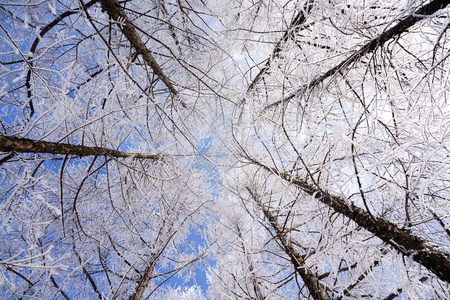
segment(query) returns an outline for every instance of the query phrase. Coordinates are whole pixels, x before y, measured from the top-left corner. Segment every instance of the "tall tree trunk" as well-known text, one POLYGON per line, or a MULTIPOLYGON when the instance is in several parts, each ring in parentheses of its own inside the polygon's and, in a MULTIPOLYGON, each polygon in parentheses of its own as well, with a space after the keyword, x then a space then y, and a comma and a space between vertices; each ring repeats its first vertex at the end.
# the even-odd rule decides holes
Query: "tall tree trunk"
POLYGON ((173 95, 178 95, 177 91, 168 78, 164 73, 161 68, 152 55, 150 51, 145 45, 141 38, 137 32, 133 24, 129 20, 123 9, 117 0, 100 0, 102 7, 114 21, 118 22, 121 29, 123 33, 136 50, 137 54, 141 54, 144 59, 154 72, 163 82, 173 95))
POLYGON ((314 87, 321 83, 326 79, 340 72, 341 72, 352 64, 356 62, 362 57, 374 51, 384 45, 385 43, 393 38, 398 36, 407 31, 409 28, 425 18, 446 7, 450 4, 450 0, 434 0, 429 3, 421 7, 397 23, 396 25, 385 31, 365 44, 360 49, 340 63, 323 74, 317 77, 305 85, 304 85, 283 99, 266 106, 265 109, 273 108, 283 103, 287 103, 294 98, 303 94, 306 90, 314 87))
POLYGON ((295 185, 306 193, 335 210, 337 212, 347 217, 379 238, 397 250, 403 255, 411 258, 425 267, 435 274, 441 279, 450 283, 450 255, 435 248, 424 240, 406 231, 401 229, 396 225, 380 217, 373 218, 368 212, 351 203, 347 203, 343 198, 331 195, 327 192, 300 179, 287 173, 281 172, 275 168, 269 167, 255 160, 250 159, 252 163, 259 166, 268 171, 277 175, 282 179, 295 185))
POLYGON ((30 140, 30 139, 13 137, 9 136, 0 136, 0 151, 3 152, 34 153, 44 153, 64 155, 93 156, 106 156, 118 158, 122 158, 131 157, 141 159, 161 160, 162 156, 152 154, 132 153, 98 147, 94 147, 51 142, 30 140))
POLYGON ((287 236, 285 231, 281 228, 276 219, 269 210, 260 200, 256 194, 249 188, 247 187, 248 192, 249 192, 254 200, 261 208, 265 216, 268 220, 271 226, 275 232, 277 237, 280 241, 286 254, 290 257, 292 263, 293 263, 295 270, 300 276, 304 282, 308 289, 312 297, 317 300, 321 299, 328 300, 332 300, 329 296, 326 291, 326 287, 320 283, 316 275, 314 275, 307 265, 303 257, 296 250, 291 244, 287 236))
POLYGON ((148 267, 146 269, 143 276, 136 289, 135 292, 130 299, 131 300, 139 300, 141 299, 143 294, 148 286, 149 283, 155 266, 156 260, 154 262, 152 261, 148 267))

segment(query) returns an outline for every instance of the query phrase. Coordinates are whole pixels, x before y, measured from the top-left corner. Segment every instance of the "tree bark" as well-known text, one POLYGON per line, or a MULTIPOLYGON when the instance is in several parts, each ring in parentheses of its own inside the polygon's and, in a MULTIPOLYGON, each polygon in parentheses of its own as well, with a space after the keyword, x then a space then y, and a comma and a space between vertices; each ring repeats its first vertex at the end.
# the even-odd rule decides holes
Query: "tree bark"
POLYGON ((138 286, 137 287, 135 292, 130 299, 131 300, 140 300, 148 285, 150 281, 154 268, 156 261, 155 262, 151 262, 151 264, 147 267, 141 280, 138 286))
POLYGON ((359 225, 375 235, 405 256, 410 257, 415 261, 428 269, 442 280, 450 283, 450 255, 437 249, 422 239, 406 231, 401 229, 396 225, 380 217, 373 218, 368 212, 351 203, 347 203, 343 198, 331 195, 327 192, 300 179, 287 173, 281 172, 275 168, 269 167, 255 160, 249 158, 252 163, 259 166, 268 171, 277 175, 282 179, 295 185, 308 194, 336 211, 352 220, 359 225))
POLYGON ((169 79, 164 73, 161 68, 152 55, 149 49, 147 48, 131 22, 129 20, 123 9, 117 0, 100 0, 102 7, 114 21, 118 22, 122 32, 137 51, 137 54, 141 54, 144 59, 154 72, 163 82, 172 94, 176 96, 178 93, 174 86, 172 84, 169 79))
POLYGON ((60 143, 41 141, 37 141, 29 139, 6 136, 0 136, 0 152, 9 152, 11 151, 19 153, 43 153, 63 155, 94 156, 106 156, 118 158, 122 158, 131 157, 141 159, 145 159, 158 160, 162 159, 162 156, 151 154, 132 153, 98 147, 93 147, 60 143))

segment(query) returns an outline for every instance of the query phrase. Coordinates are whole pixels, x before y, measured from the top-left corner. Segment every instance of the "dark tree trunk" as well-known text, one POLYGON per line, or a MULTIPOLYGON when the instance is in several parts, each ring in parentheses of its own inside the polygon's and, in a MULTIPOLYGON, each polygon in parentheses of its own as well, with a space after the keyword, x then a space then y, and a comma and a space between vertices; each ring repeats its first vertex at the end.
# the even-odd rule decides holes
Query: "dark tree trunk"
POLYGON ((357 51, 349 57, 334 67, 330 69, 322 75, 312 80, 312 81, 298 89, 283 99, 267 106, 265 109, 274 108, 282 103, 286 103, 298 96, 300 96, 308 89, 312 88, 321 83, 326 79, 344 70, 352 64, 358 61, 361 57, 374 51, 384 45, 388 41, 395 37, 399 36, 412 26, 425 18, 446 7, 450 4, 450 0, 434 0, 415 11, 407 17, 398 22, 396 25, 385 31, 375 38, 368 42, 357 51))
POLYGON ((93 147, 60 143, 41 141, 37 141, 29 139, 6 136, 0 136, 0 151, 3 152, 32 153, 44 153, 62 155, 93 156, 106 156, 118 158, 122 158, 131 157, 141 159, 146 159, 159 160, 163 157, 157 155, 151 154, 131 153, 99 147, 93 147))
POLYGON ((405 256, 410 257, 415 261, 425 267, 438 276, 442 280, 450 283, 450 255, 444 252, 438 250, 422 239, 400 228, 396 225, 380 217, 373 218, 371 214, 351 203, 347 203, 343 198, 331 195, 327 192, 287 173, 281 172, 276 169, 264 165, 254 160, 250 160, 256 165, 260 166, 266 170, 295 185, 305 192, 333 209, 337 212, 347 217, 379 238, 394 248, 405 256))
POLYGON ((247 189, 255 201, 261 208, 265 216, 268 220, 271 226, 275 232, 277 237, 280 241, 283 247, 285 252, 290 258, 294 266, 295 270, 300 276, 308 289, 312 297, 317 300, 332 300, 329 296, 326 291, 326 287, 321 284, 316 275, 314 275, 307 265, 303 257, 296 250, 291 244, 287 236, 285 231, 281 228, 276 219, 271 213, 265 205, 261 203, 256 194, 252 190, 247 187, 247 189))

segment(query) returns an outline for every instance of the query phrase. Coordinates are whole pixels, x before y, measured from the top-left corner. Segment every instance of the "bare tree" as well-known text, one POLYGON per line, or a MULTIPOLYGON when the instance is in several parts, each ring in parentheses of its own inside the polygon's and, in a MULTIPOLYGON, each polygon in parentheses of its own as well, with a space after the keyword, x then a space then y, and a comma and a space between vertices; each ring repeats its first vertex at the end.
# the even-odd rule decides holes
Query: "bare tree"
POLYGON ((450 156, 448 89, 449 67, 449 0, 352 1, 279 1, 95 0, 7 2, 0 4, 0 179, 0 270, 2 294, 10 298, 118 299, 184 298, 239 299, 282 299, 293 298, 336 299, 449 298, 450 270, 449 188, 450 156), (188 282, 197 267, 208 273, 208 291, 195 286, 185 289, 172 285, 174 275, 188 282))
MULTIPOLYGON (((447 122, 438 118, 447 116, 445 92, 436 86, 440 78, 445 78, 448 47, 445 37, 448 27, 448 1, 431 1, 427 3, 409 3, 405 6, 392 6, 388 3, 347 4, 335 2, 312 8, 301 31, 289 39, 283 38, 282 51, 276 43, 276 62, 270 58, 260 70, 266 75, 261 80, 258 72, 249 85, 233 126, 233 134, 237 147, 235 154, 246 176, 227 188, 245 200, 248 193, 243 187, 249 185, 263 199, 268 199, 263 210, 280 242, 279 249, 291 249, 305 256, 304 263, 327 292, 329 297, 371 297, 388 298, 402 293, 406 297, 447 297, 450 266, 448 225, 444 220, 448 215, 447 202, 448 148, 445 141, 447 134, 441 129, 447 122), (381 276, 393 269, 400 273, 381 281, 381 276), (409 290, 405 288, 411 281, 419 283, 409 290), (392 290, 392 281, 400 286, 392 290)), ((241 209, 254 216, 253 210, 244 205, 241 209)), ((283 37, 292 31, 288 25, 283 37)))
MULTIPOLYGON (((199 44, 186 10, 181 2, 176 10, 181 15, 173 18, 170 27, 151 2, 141 5, 113 2, 70 2, 31 3, 27 6, 16 3, 6 3, 1 7, 2 71, 2 83, 6 84, 1 96, 3 107, 0 149, 4 154, 1 160, 2 173, 1 216, 5 228, 0 235, 10 241, 1 245, 2 294, 6 297, 27 298, 44 298, 63 297, 67 299, 90 298, 106 299, 150 297, 174 275, 191 276, 193 267, 205 254, 201 246, 189 246, 185 240, 192 231, 200 230, 207 197, 203 186, 202 167, 197 158, 202 142, 197 136, 197 130, 186 116, 197 116, 197 109, 191 107, 189 112, 177 112, 178 104, 186 105, 167 75, 172 74, 174 81, 199 71, 194 69, 173 75, 175 69, 186 63, 178 52, 172 56, 172 40, 166 42, 160 26, 177 33, 179 49, 188 38, 192 48, 199 44)), ((183 80, 184 88, 200 96, 204 89, 189 89, 188 80, 183 80)))

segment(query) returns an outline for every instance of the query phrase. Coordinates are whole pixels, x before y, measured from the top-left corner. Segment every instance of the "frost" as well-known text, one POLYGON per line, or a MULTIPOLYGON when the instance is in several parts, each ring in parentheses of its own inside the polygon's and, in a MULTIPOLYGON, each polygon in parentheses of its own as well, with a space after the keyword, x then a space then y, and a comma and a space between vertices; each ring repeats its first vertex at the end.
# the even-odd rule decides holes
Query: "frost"
POLYGON ((51 0, 48 0, 47 3, 50 10, 52 14, 56 16, 56 0, 53 1, 53 3, 52 5, 51 0))
POLYGON ((4 95, 6 92, 7 84, 5 83, 1 86, 0 91, 0 97, 4 95))
POLYGON ((15 77, 12 81, 14 83, 16 83, 21 80, 25 78, 26 76, 26 71, 24 70, 20 75, 15 77))
POLYGON ((450 155, 448 39, 446 27, 447 8, 434 9, 424 1, 246 1, 108 1, 116 5, 94 4, 84 12, 77 1, 9 1, 3 14, 3 48, 0 72, 0 170, 0 286, 3 298, 25 298, 128 299, 144 285, 142 299, 282 299, 313 298, 313 290, 322 289, 332 298, 393 298, 449 299, 446 263, 434 263, 448 254, 450 155), (380 227, 396 233, 388 242, 380 227), (31 44, 40 33, 36 50, 31 54, 31 44), (30 69, 34 78, 29 86, 25 79, 30 69), (412 247, 408 242, 415 238, 425 241, 412 247), (304 277, 307 270, 313 285, 304 277))
POLYGON ((24 21, 23 25, 25 29, 28 29, 29 27, 29 16, 28 9, 25 8, 24 11, 24 21))

